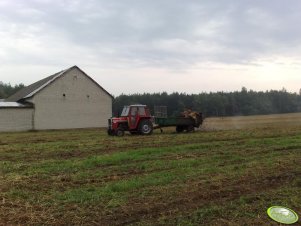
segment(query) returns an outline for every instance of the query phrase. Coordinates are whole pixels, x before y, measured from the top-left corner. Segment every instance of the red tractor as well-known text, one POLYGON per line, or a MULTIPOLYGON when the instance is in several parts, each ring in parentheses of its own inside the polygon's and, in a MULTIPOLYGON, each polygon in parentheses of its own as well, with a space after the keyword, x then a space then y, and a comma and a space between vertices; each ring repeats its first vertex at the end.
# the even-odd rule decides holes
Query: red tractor
POLYGON ((146 105, 132 105, 128 106, 125 106, 120 116, 121 117, 115 117, 108 119, 108 134, 110 135, 123 136, 125 131, 129 131, 132 134, 137 134, 148 135, 152 134, 153 130, 153 128, 152 117, 148 108, 146 105))

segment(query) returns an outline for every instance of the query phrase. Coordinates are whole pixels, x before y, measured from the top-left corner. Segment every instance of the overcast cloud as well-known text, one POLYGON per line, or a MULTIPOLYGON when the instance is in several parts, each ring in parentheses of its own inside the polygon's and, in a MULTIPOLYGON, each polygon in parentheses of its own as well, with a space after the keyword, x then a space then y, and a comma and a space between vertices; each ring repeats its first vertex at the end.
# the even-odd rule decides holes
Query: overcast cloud
POLYGON ((194 0, 187 1, 179 0, 64 0, 0 0, 0 81, 29 84, 58 71, 76 65, 80 67, 110 92, 115 95, 125 93, 175 91, 191 93, 222 90, 227 91, 239 89, 243 86, 257 90, 278 89, 284 87, 294 92, 301 88, 301 31, 298 24, 301 19, 301 1, 297 0, 243 0, 239 1, 231 0, 204 1, 194 0))

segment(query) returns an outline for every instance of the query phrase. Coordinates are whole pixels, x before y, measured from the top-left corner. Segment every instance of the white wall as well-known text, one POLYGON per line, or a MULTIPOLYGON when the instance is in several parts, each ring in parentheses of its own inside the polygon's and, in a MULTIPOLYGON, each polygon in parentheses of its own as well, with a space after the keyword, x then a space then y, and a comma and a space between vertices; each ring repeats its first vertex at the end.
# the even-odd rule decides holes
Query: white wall
POLYGON ((33 109, 29 108, 0 108, 0 131, 2 132, 17 131, 27 131, 32 129, 32 119, 33 109))
POLYGON ((112 114, 112 98, 96 84, 79 70, 76 67, 59 78, 35 95, 31 101, 35 104, 35 112, 34 129, 40 130, 49 129, 61 129, 82 128, 103 127, 107 127, 107 120, 112 114))

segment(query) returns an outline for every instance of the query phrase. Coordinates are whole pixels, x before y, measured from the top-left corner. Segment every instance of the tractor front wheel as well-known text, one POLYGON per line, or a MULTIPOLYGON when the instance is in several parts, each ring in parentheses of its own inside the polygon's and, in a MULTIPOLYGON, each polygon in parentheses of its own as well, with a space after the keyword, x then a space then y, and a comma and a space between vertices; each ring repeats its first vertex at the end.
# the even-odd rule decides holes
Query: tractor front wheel
POLYGON ((121 128, 119 126, 115 132, 116 136, 120 137, 123 136, 124 136, 124 130, 121 128))
POLYGON ((139 130, 140 134, 144 135, 148 135, 152 134, 153 130, 153 126, 150 120, 142 120, 139 125, 139 130))
POLYGON ((114 134, 113 130, 109 129, 107 131, 108 135, 113 136, 114 134))

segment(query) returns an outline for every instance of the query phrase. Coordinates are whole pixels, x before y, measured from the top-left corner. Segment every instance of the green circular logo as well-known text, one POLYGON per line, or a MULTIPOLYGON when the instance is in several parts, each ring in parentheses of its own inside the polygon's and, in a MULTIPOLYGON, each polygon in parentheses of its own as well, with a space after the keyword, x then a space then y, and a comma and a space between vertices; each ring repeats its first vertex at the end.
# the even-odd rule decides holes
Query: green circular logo
POLYGON ((273 220, 283 224, 292 224, 297 222, 298 220, 298 215, 292 210, 288 208, 280 206, 272 206, 274 207, 270 207, 267 211, 268 216, 273 219, 273 220))

